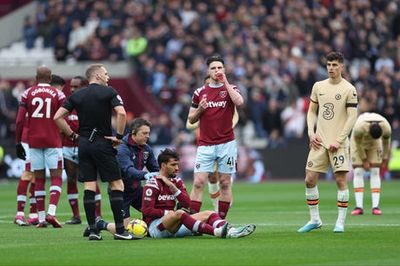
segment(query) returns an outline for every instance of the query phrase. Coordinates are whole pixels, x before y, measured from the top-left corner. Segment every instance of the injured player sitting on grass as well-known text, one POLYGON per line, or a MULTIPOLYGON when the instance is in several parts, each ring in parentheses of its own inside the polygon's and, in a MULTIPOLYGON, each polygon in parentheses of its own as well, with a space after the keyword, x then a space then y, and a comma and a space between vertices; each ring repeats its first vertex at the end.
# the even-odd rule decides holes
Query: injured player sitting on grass
MULTIPOLYGON (((203 234, 206 234, 222 238, 238 238, 247 236, 254 232, 256 227, 253 223, 238 227, 234 227, 226 221, 221 218, 216 212, 208 210, 193 214, 190 211, 190 199, 182 180, 176 175, 179 171, 179 154, 174 150, 164 149, 158 157, 158 163, 160 167, 160 174, 148 180, 144 188, 142 198, 142 208, 143 220, 147 223, 149 236, 153 238, 163 238, 180 237, 203 234), (183 208, 175 210, 177 203, 183 208)), ((114 227, 103 220, 99 220, 96 224, 99 230, 107 230, 112 233, 114 227)))
POLYGON ((179 171, 179 154, 174 150, 164 149, 158 157, 158 163, 160 167, 160 174, 148 180, 144 188, 142 198, 142 206, 143 220, 148 224, 150 237, 156 238, 182 237, 197 234, 206 234, 223 238, 237 238, 249 235, 255 231, 255 225, 251 224, 239 227, 233 227, 219 216, 215 211, 204 211, 190 215, 190 199, 182 180, 176 175, 179 171), (178 201, 183 208, 182 209, 174 210, 178 201))

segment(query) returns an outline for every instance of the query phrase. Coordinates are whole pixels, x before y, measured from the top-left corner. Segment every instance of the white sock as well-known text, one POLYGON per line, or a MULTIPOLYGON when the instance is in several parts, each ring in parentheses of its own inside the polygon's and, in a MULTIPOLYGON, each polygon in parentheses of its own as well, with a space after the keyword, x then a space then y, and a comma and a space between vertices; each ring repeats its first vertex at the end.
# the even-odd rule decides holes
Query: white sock
POLYGON ((57 206, 53 204, 49 204, 48 210, 48 214, 49 214, 53 216, 55 216, 57 206))
POLYGON ((372 196, 372 208, 376 208, 379 207, 380 196, 381 182, 380 176, 379 173, 379 168, 375 167, 374 167, 370 169, 370 184, 372 196))
POLYGON ((39 222, 44 222, 45 220, 45 211, 39 211, 38 214, 39 222))
POLYGON ((311 222, 319 223, 321 221, 319 213, 319 194, 318 187, 316 186, 312 188, 306 188, 306 198, 309 209, 310 214, 310 218, 311 222))
POLYGON ((218 202, 220 194, 220 189, 219 182, 215 183, 212 183, 208 182, 208 187, 210 198, 214 207, 214 209, 217 213, 218 211, 218 202))
POLYGON ((364 168, 358 167, 354 169, 353 185, 355 194, 356 207, 363 209, 363 204, 364 184, 364 176, 365 170, 363 169, 364 168))
POLYGON ((38 214, 36 213, 30 213, 29 216, 29 218, 36 219, 34 218, 38 218, 38 214))
POLYGON ((348 204, 349 198, 349 190, 347 189, 343 190, 338 190, 337 195, 338 215, 338 217, 336 223, 337 226, 344 227, 344 225, 346 217, 348 204))

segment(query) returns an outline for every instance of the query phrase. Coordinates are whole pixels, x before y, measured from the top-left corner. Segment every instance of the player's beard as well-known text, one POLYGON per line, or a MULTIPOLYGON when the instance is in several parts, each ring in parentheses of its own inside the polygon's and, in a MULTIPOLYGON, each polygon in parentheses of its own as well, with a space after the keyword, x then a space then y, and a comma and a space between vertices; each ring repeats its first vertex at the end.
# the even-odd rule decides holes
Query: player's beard
POLYGON ((174 173, 172 173, 168 175, 168 178, 171 179, 176 177, 176 174, 174 173))

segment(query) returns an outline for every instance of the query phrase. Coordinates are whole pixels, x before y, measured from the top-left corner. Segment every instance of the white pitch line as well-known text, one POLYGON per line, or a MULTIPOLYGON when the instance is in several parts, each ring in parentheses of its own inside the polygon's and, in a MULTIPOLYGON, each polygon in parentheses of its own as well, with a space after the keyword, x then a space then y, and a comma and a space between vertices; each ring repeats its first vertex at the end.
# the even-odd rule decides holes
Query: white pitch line
MULTIPOLYGON (((400 227, 400 224, 374 224, 370 223, 372 224, 345 224, 350 227, 355 226, 374 227, 400 227)), ((258 224, 256 223, 257 226, 267 226, 265 227, 272 226, 290 227, 293 226, 300 226, 302 225, 296 224, 289 224, 271 223, 264 223, 258 224)), ((335 224, 331 223, 324 223, 323 226, 332 226, 335 224)))
MULTIPOLYGON (((400 224, 389 223, 387 224, 381 224, 383 223, 376 224, 370 223, 372 224, 361 223, 363 224, 347 224, 348 227, 354 227, 352 226, 363 227, 400 227, 400 224)), ((255 223, 256 226, 265 227, 284 227, 301 226, 298 224, 292 224, 272 223, 255 223)), ((0 224, 12 224, 13 222, 9 220, 0 220, 0 224)), ((328 223, 324 223, 323 226, 332 226, 335 224, 328 223)), ((83 222, 82 225, 83 225, 87 224, 83 222)), ((235 223, 232 224, 235 225, 235 223)))

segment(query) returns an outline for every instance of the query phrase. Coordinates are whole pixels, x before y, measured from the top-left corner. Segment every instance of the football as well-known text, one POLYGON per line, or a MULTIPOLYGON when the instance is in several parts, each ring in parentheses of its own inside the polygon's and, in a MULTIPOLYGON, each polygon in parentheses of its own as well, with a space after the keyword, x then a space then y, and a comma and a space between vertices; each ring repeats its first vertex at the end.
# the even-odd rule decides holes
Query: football
POLYGON ((147 224, 143 221, 139 219, 134 219, 128 224, 127 228, 128 232, 132 233, 136 239, 140 239, 144 238, 147 234, 148 230, 147 224))

